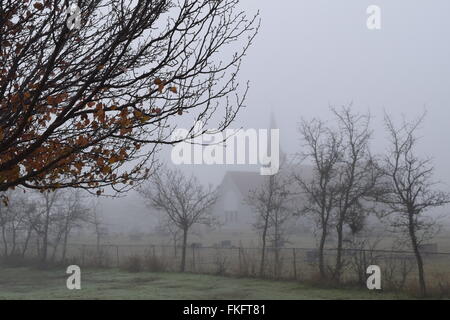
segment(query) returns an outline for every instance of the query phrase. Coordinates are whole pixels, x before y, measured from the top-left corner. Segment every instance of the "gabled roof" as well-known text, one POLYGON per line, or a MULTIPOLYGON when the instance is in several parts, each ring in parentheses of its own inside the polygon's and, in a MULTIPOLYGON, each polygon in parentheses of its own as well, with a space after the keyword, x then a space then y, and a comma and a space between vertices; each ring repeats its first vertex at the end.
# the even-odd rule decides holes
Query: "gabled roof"
POLYGON ((249 191, 257 189, 263 182, 266 177, 259 174, 259 172, 235 171, 228 171, 225 175, 223 180, 220 186, 222 189, 225 185, 229 183, 234 184, 239 191, 243 196, 247 195, 249 191))
MULTIPOLYGON (((228 184, 232 184, 236 186, 236 188, 244 197, 248 195, 249 191, 255 190, 259 188, 269 176, 265 176, 261 175, 258 171, 253 172, 245 171, 228 171, 225 175, 219 188, 224 188, 228 184)), ((295 171, 306 176, 311 176, 312 172, 312 166, 298 166, 294 167, 290 166, 290 167, 284 170, 285 174, 293 175, 295 171)))

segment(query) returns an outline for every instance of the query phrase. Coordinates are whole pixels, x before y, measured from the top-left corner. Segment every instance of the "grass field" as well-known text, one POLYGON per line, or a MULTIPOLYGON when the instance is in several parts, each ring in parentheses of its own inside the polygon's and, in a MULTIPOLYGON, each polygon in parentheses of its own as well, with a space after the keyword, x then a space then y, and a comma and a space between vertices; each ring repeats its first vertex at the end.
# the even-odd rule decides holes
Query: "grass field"
POLYGON ((182 300, 189 299, 199 300, 208 299, 218 300, 229 299, 265 299, 270 300, 285 299, 290 300, 315 299, 403 299, 408 297, 387 293, 353 289, 323 289, 310 287, 296 282, 286 282, 263 280, 228 278, 204 275, 165 273, 130 273, 116 269, 100 270, 91 269, 82 271, 81 290, 70 291, 66 287, 67 276, 64 270, 43 271, 34 269, 22 268, 0 268, 0 299, 141 299, 148 299, 152 300, 165 299, 171 300, 178 299, 182 300))

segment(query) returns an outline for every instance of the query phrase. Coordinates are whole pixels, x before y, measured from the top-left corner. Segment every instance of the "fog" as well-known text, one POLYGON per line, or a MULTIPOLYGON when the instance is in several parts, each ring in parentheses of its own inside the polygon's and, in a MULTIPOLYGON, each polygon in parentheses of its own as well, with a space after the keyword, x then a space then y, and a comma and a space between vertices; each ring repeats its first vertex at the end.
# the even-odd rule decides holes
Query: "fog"
MULTIPOLYGON (((272 1, 246 0, 240 5, 249 13, 260 11, 262 23, 260 31, 246 57, 239 77, 242 83, 250 80, 250 89, 246 102, 246 108, 241 110, 232 128, 268 128, 271 111, 280 129, 281 148, 285 154, 292 155, 300 151, 299 135, 296 127, 302 117, 309 119, 315 117, 326 119, 330 117, 329 107, 352 104, 355 110, 370 111, 374 130, 373 149, 374 153, 382 153, 386 144, 386 138, 383 128, 383 115, 385 111, 398 120, 403 115, 410 119, 417 117, 426 109, 427 115, 420 131, 421 138, 418 150, 421 156, 434 158, 436 177, 446 185, 450 186, 450 173, 448 169, 450 136, 449 121, 450 92, 448 86, 450 75, 450 19, 450 3, 445 0, 435 0, 431 6, 428 1, 405 0, 379 0, 375 1, 351 0, 342 1, 330 0, 292 0, 272 1), (381 30, 368 30, 366 9, 371 3, 381 7, 381 30)), ((136 224, 141 224, 134 218, 148 211, 133 192, 120 199, 102 199, 102 212, 110 217, 115 225, 126 223, 129 229, 136 224)), ((255 166, 206 165, 180 166, 184 171, 194 173, 204 183, 219 184, 227 170, 257 170, 255 166)), ((170 163, 170 147, 165 147, 160 154, 160 161, 170 163)))
POLYGON ((0 134, 0 299, 146 299, 187 301, 183 307, 161 309, 178 316, 265 315, 265 304, 209 306, 207 300, 306 300, 450 298, 450 41, 450 0, 316 0, 124 1, 111 0, 71 3, 34 0, 0 3, 0 134))

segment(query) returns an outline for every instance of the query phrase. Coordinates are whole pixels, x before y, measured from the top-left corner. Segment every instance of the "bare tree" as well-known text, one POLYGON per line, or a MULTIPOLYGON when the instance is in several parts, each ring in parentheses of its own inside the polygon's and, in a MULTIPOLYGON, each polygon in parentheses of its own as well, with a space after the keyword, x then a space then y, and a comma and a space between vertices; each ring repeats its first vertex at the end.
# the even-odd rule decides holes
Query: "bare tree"
POLYGON ((172 243, 174 251, 174 256, 177 257, 179 240, 180 241, 181 241, 183 237, 182 230, 175 224, 172 221, 167 215, 165 215, 159 219, 157 227, 156 226, 157 231, 166 235, 169 235, 171 243, 172 243))
POLYGON ((308 161, 312 163, 312 176, 305 172, 296 172, 295 179, 300 187, 300 193, 305 199, 300 206, 299 213, 308 215, 314 220, 320 232, 319 249, 319 270, 322 278, 326 278, 326 273, 324 257, 324 250, 326 239, 328 235, 332 216, 332 211, 335 205, 337 189, 336 178, 339 172, 338 163, 341 157, 342 149, 342 139, 339 133, 326 126, 324 122, 314 118, 312 121, 302 120, 299 129, 303 142, 302 151, 300 155, 302 161, 308 161))
MULTIPOLYGON (((11 251, 12 254, 19 254, 17 245, 19 240, 21 246, 20 254, 23 258, 28 250, 28 246, 36 226, 39 222, 39 207, 34 192, 28 192, 22 188, 18 188, 13 191, 8 191, 8 199, 9 204, 3 208, 3 213, 9 213, 10 217, 5 220, 10 220, 11 224, 8 228, 4 229, 1 221, 3 238, 6 242, 5 246, 7 246, 7 242, 10 241, 12 246, 11 251)), ((1 220, 2 213, 0 211, 0 222, 1 220)))
POLYGON ((58 248, 62 240, 62 247, 61 258, 63 262, 66 257, 68 241, 71 231, 75 228, 81 226, 89 221, 90 209, 82 203, 85 200, 80 190, 76 190, 73 192, 64 192, 60 200, 62 202, 56 215, 53 220, 53 226, 55 234, 53 245, 52 261, 55 259, 58 248))
POLYGON ((108 234, 108 230, 103 221, 103 220, 98 210, 99 204, 98 200, 92 207, 90 220, 94 228, 94 231, 96 239, 96 246, 97 256, 98 258, 102 254, 101 249, 101 243, 103 238, 108 234))
POLYGON ((72 192, 68 192, 65 190, 59 190, 56 192, 45 192, 39 193, 34 191, 30 192, 19 188, 13 191, 11 190, 7 191, 8 202, 8 206, 0 205, 0 224, 3 247, 3 252, 4 256, 17 255, 24 257, 31 239, 34 233, 39 244, 38 253, 42 263, 45 264, 49 257, 54 261, 58 249, 62 244, 62 257, 65 258, 66 251, 68 240, 70 233, 75 227, 79 227, 87 221, 89 209, 82 204, 82 196, 79 190, 72 192), (49 256, 50 248, 53 248, 53 252, 49 256))
POLYGON ((57 202, 62 193, 57 191, 44 191, 40 193, 42 202, 41 206, 40 223, 36 227, 36 231, 42 242, 41 253, 40 251, 41 256, 40 257, 41 263, 45 264, 47 262, 49 245, 50 239, 51 226, 53 218, 58 210, 57 206, 57 202))
POLYGON ((200 184, 198 180, 193 176, 188 177, 178 170, 173 170, 166 168, 162 168, 149 178, 149 182, 140 189, 141 195, 148 201, 148 205, 166 214, 172 223, 182 230, 183 235, 182 242, 181 272, 185 272, 186 258, 186 253, 188 233, 193 225, 200 224, 210 225, 214 222, 211 214, 211 210, 217 199, 217 191, 210 186, 206 188, 200 184))
POLYGON ((282 168, 277 174, 269 176, 264 176, 264 181, 260 187, 255 190, 251 190, 244 201, 257 212, 256 221, 254 225, 255 229, 261 234, 261 241, 262 245, 261 252, 261 256, 259 268, 259 275, 264 277, 266 255, 267 241, 271 239, 275 253, 275 275, 278 271, 279 259, 279 251, 284 239, 286 223, 293 215, 293 210, 290 204, 292 194, 289 189, 290 181, 283 173, 282 168))
POLYGON ((0 204, 0 224, 2 236, 3 248, 3 257, 7 257, 9 252, 8 245, 8 240, 7 231, 9 220, 10 220, 9 213, 11 209, 8 208, 10 204, 11 198, 10 200, 11 195, 9 194, 12 192, 2 192, 2 197, 6 200, 1 203, 0 204))
POLYGON ((425 114, 414 121, 408 122, 404 120, 400 127, 395 126, 390 116, 385 115, 386 128, 390 138, 390 148, 384 160, 382 169, 384 175, 383 184, 384 190, 376 199, 384 205, 384 215, 390 217, 390 224, 396 230, 405 232, 409 239, 416 261, 418 269, 420 292, 423 297, 427 294, 423 259, 419 247, 422 242, 434 235, 436 228, 436 221, 425 215, 429 209, 447 205, 450 201, 450 194, 435 189, 437 182, 432 180, 434 169, 429 158, 421 159, 416 153, 417 142, 416 131, 424 119, 425 114))
POLYGON ((335 206, 335 226, 337 234, 337 247, 335 267, 333 271, 333 277, 335 281, 339 282, 341 277, 343 266, 343 260, 342 256, 344 236, 344 226, 349 226, 355 231, 361 228, 365 218, 364 200, 368 201, 373 194, 376 187, 380 173, 370 152, 369 145, 372 133, 370 126, 370 114, 359 114, 352 111, 351 107, 343 107, 339 110, 331 109, 336 117, 342 139, 342 154, 338 162, 339 172, 337 176, 338 189, 335 206))
POLYGON ((23 195, 23 189, 17 189, 13 191, 11 190, 4 195, 8 197, 8 205, 0 204, 0 223, 3 246, 3 255, 6 257, 10 255, 17 255, 19 245, 18 241, 22 239, 23 231, 28 229, 28 222, 27 215, 36 210, 34 203, 23 195))
POLYGON ((360 229, 357 233, 353 233, 353 236, 351 240, 352 251, 351 252, 351 259, 349 263, 351 268, 353 272, 357 274, 358 280, 359 285, 366 286, 367 273, 367 269, 370 265, 374 265, 378 264, 383 255, 377 252, 377 248, 381 240, 380 234, 374 234, 372 230, 368 230, 360 229))
POLYGON ((36 226, 39 222, 39 209, 37 205, 37 201, 34 199, 29 199, 30 203, 28 208, 25 212, 27 224, 25 229, 24 232, 23 244, 21 253, 22 257, 25 257, 31 239, 34 231, 36 228, 36 226))

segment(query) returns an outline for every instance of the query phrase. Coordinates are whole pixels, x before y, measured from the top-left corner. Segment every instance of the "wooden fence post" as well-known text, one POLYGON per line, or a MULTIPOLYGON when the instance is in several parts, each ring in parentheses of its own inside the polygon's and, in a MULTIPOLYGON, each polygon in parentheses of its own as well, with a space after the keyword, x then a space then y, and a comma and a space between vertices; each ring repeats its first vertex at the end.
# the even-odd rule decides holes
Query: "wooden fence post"
POLYGON ((195 272, 196 268, 195 263, 195 246, 192 246, 192 250, 193 260, 192 264, 193 268, 193 272, 195 272))

